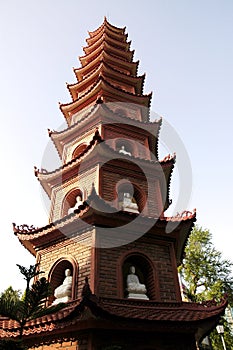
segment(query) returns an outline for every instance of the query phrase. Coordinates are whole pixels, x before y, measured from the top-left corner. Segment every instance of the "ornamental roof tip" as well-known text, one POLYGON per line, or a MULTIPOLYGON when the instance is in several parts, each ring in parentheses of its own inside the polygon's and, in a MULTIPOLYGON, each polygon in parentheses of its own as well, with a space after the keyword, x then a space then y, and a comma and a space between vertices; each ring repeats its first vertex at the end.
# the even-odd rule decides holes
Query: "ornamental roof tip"
POLYGON ((164 220, 172 222, 173 221, 181 221, 181 220, 183 221, 191 219, 196 218, 196 208, 194 208, 193 211, 190 211, 186 210, 180 213, 178 213, 174 216, 168 217, 164 217, 160 219, 163 220, 164 220))
POLYGON ((98 143, 103 142, 103 140, 99 132, 98 128, 96 128, 96 130, 92 139, 87 147, 75 158, 71 160, 67 163, 52 171, 49 171, 43 168, 39 169, 35 166, 34 167, 34 172, 36 177, 38 177, 40 174, 45 175, 49 174, 49 175, 66 168, 68 166, 80 159, 93 147, 96 142, 98 143))
POLYGON ((39 227, 35 227, 34 225, 26 225, 28 224, 17 225, 14 223, 12 223, 13 227, 13 231, 15 234, 20 233, 30 233, 35 231, 39 229, 39 227))
POLYGON ((91 296, 93 294, 90 287, 87 275, 85 278, 85 283, 82 290, 82 296, 83 298, 87 298, 91 296))
MULTIPOLYGON (((169 154, 163 158, 160 162, 165 162, 163 163, 168 162, 172 160, 175 161, 176 159, 176 153, 174 152, 173 154, 169 154)), ((162 117, 160 120, 162 121, 162 117)))

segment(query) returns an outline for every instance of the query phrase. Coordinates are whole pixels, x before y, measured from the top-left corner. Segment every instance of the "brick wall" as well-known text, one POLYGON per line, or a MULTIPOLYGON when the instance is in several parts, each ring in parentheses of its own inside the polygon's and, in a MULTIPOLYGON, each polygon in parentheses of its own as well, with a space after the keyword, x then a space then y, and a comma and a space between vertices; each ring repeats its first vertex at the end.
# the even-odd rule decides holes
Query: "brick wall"
POLYGON ((117 184, 124 179, 129 181, 133 184, 138 187, 144 196, 144 201, 147 202, 147 209, 146 213, 148 216, 159 217, 163 209, 162 201, 160 192, 159 183, 157 179, 150 180, 149 194, 148 191, 148 183, 146 178, 139 169, 140 173, 136 174, 134 171, 126 170, 124 174, 119 173, 119 169, 115 168, 116 169, 107 169, 103 166, 101 170, 101 174, 100 178, 101 184, 101 188, 100 193, 103 199, 107 201, 112 201, 116 200, 116 190, 117 184), (148 192, 148 197, 146 196, 148 192))
POLYGON ((40 262, 40 270, 45 272, 45 277, 48 278, 50 272, 53 266, 59 259, 63 258, 71 261, 73 260, 77 262, 78 266, 77 280, 73 283, 77 283, 77 295, 74 297, 80 298, 84 282, 86 276, 90 277, 91 265, 91 254, 92 250, 91 246, 92 242, 92 230, 82 234, 74 239, 68 239, 62 242, 54 244, 51 244, 51 246, 43 249, 38 252, 38 259, 40 262))
MULTIPOLYGON (((146 256, 152 264, 152 267, 154 275, 154 288, 156 288, 153 294, 158 301, 169 302, 174 302, 178 300, 177 291, 179 288, 176 268, 174 265, 173 253, 171 243, 159 241, 155 241, 148 239, 144 236, 133 242, 117 247, 102 249, 104 248, 98 250, 98 261, 99 275, 98 292, 100 296, 111 297, 118 297, 123 295, 124 291, 118 289, 123 288, 124 282, 122 272, 122 265, 127 253, 135 255, 137 252, 146 256)), ((113 245, 112 232, 109 236, 101 240, 102 244, 113 245)), ((132 235, 132 241, 133 239, 133 233, 132 235)), ((117 240, 115 242, 117 246, 117 240)))
POLYGON ((51 208, 50 221, 54 221, 59 219, 64 216, 62 210, 63 206, 63 202, 67 194, 73 189, 78 188, 82 191, 84 196, 83 200, 86 200, 86 197, 90 194, 92 187, 93 182, 97 190, 98 186, 98 165, 89 170, 84 173, 80 173, 75 177, 63 184, 61 178, 61 183, 59 189, 55 188, 52 193, 51 208))

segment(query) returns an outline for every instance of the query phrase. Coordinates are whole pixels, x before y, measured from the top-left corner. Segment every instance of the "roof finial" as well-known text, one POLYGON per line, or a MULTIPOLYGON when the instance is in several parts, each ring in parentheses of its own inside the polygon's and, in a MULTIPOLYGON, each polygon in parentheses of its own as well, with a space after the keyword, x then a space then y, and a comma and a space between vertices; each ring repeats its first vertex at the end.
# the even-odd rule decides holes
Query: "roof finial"
POLYGON ((91 296, 92 295, 92 291, 91 291, 88 280, 88 277, 85 277, 85 283, 82 290, 82 296, 83 298, 87 298, 91 296))
POLYGON ((102 104, 103 103, 103 99, 102 96, 98 95, 100 96, 97 97, 96 104, 102 104))

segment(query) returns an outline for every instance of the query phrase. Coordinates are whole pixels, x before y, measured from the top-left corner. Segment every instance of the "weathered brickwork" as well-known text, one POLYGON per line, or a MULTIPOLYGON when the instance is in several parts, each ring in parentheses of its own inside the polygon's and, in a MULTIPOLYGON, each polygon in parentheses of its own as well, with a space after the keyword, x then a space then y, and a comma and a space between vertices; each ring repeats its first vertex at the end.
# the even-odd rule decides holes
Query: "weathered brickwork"
MULTIPOLYGON (((148 185, 147 180, 140 172, 139 176, 136 176, 135 172, 131 171, 127 169, 124 174, 120 174, 118 169, 112 170, 114 169, 108 170, 102 168, 101 177, 100 182, 101 180, 101 194, 103 198, 107 201, 115 201, 117 197, 117 184, 124 179, 130 181, 132 184, 137 186, 144 195, 144 204, 146 204, 148 216, 159 217, 163 209, 162 201, 160 193, 158 180, 154 179, 150 181, 150 190, 147 198, 148 189, 148 185)), ((144 205, 141 206, 144 207, 144 205)))
POLYGON ((78 188, 82 191, 85 196, 83 199, 84 201, 88 195, 90 195, 93 183, 97 189, 98 187, 98 166, 96 166, 91 169, 83 173, 78 174, 78 176, 71 179, 67 182, 62 184, 62 178, 61 181, 61 187, 58 189, 54 189, 53 192, 52 199, 51 212, 50 221, 54 221, 60 219, 63 215, 62 211, 63 203, 64 200, 67 194, 72 190, 76 188, 78 188))
POLYGON ((85 144, 88 146, 91 140, 92 140, 95 133, 96 129, 95 129, 87 132, 86 134, 74 139, 71 143, 66 144, 64 148, 64 156, 63 154, 64 163, 66 163, 72 160, 72 155, 76 148, 81 144, 85 144))
MULTIPOLYGON (((154 288, 160 289, 156 293, 161 301, 168 302, 177 301, 176 291, 178 287, 178 282, 177 278, 174 278, 174 267, 170 244, 165 242, 156 243, 156 241, 152 242, 143 237, 133 242, 122 246, 105 249, 100 249, 98 253, 99 259, 99 296, 115 297, 119 297, 119 280, 117 280, 117 276, 122 280, 123 277, 121 273, 123 267, 119 265, 120 261, 123 264, 122 258, 133 251, 135 255, 142 253, 149 258, 153 265, 154 272, 157 279, 154 284, 154 288)), ((118 241, 112 242, 110 236, 104 240, 102 240, 102 244, 108 244, 106 240, 109 240, 109 245, 114 245, 118 241)), ((123 290, 121 294, 123 294, 123 290)))
POLYGON ((86 276, 90 277, 91 265, 91 257, 92 247, 91 249, 92 241, 92 230, 81 235, 74 239, 68 239, 63 242, 51 245, 50 247, 44 249, 39 252, 40 256, 40 270, 45 272, 45 277, 48 278, 49 277, 49 273, 54 265, 59 259, 63 258, 68 260, 72 260, 76 261, 78 266, 77 281, 74 282, 78 284, 77 288, 77 293, 76 297, 79 298, 81 297, 82 290, 86 276))

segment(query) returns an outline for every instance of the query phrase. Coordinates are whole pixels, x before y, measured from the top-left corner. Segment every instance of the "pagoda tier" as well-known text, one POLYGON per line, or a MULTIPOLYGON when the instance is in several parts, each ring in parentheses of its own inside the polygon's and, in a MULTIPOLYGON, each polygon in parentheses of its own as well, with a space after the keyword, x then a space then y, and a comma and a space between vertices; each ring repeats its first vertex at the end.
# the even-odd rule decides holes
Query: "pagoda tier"
MULTIPOLYGON (((88 53, 92 52, 100 45, 104 42, 105 42, 118 49, 121 49, 125 51, 129 51, 131 43, 131 42, 124 41, 122 40, 120 41, 111 37, 111 34, 103 32, 99 39, 94 42, 90 45, 87 46, 83 48, 83 50, 85 53, 86 54, 90 54, 88 53)), ((134 51, 135 50, 131 51, 134 52, 134 51)))
MULTIPOLYGON (((60 108, 66 119, 69 126, 72 124, 72 117, 78 112, 84 108, 95 103, 100 96, 103 102, 122 101, 122 102, 138 104, 149 108, 150 104, 151 94, 143 96, 143 86, 144 76, 138 77, 137 72, 138 62, 132 62, 134 51, 129 50, 129 43, 126 42, 127 36, 123 30, 117 30, 105 20, 103 24, 97 31, 90 33, 91 43, 88 41, 88 46, 84 48, 85 55, 79 58, 82 67, 74 70, 76 76, 78 81, 77 83, 67 85, 72 98, 72 103, 61 104, 60 108)), ((148 114, 145 119, 141 118, 141 120, 148 121, 148 114)))
POLYGON ((91 62, 85 66, 80 68, 74 68, 74 72, 78 80, 79 81, 83 79, 91 73, 96 67, 99 63, 99 61, 101 61, 105 59, 108 64, 119 71, 128 75, 136 76, 139 62, 128 62, 112 55, 102 50, 96 58, 91 62))
POLYGON ((86 188, 86 197, 91 190, 90 184, 94 183, 99 194, 104 199, 115 204, 118 209, 118 202, 116 190, 118 183, 124 181, 125 178, 130 181, 135 191, 140 212, 142 211, 149 216, 157 218, 163 216, 164 211, 169 207, 169 191, 171 176, 174 165, 175 158, 169 156, 164 160, 160 162, 156 159, 146 159, 146 155, 143 157, 121 155, 119 151, 112 149, 110 139, 108 144, 103 140, 97 130, 90 142, 77 156, 57 169, 50 172, 36 170, 35 173, 43 188, 53 201, 50 219, 54 221, 67 214, 63 210, 65 197, 62 201, 60 197, 65 194, 71 178, 73 183, 78 184, 79 188, 86 188), (92 180, 89 185, 85 186, 86 180, 90 175, 92 180), (143 194, 141 190, 137 190, 137 188, 145 188, 146 198, 143 194), (109 187, 107 179, 111 176, 111 190, 109 187), (52 210, 56 206, 56 211, 52 210))
POLYGON ((84 67, 89 63, 92 62, 95 58, 99 56, 100 52, 104 51, 110 55, 111 55, 121 60, 123 60, 127 62, 132 62, 134 51, 124 50, 116 47, 110 44, 106 41, 106 36, 104 36, 103 41, 96 49, 83 56, 79 57, 80 62, 83 68, 84 67))
POLYGON ((143 87, 145 75, 140 76, 138 77, 125 74, 110 66, 104 61, 99 61, 98 65, 92 74, 88 75, 86 79, 84 79, 77 83, 71 84, 66 84, 69 91, 73 101, 74 101, 79 97, 86 92, 88 88, 93 85, 96 80, 101 75, 107 80, 109 80, 114 86, 114 84, 118 86, 121 85, 125 91, 134 92, 138 95, 142 94, 143 87))
POLYGON ((96 129, 98 128, 102 138, 111 144, 111 138, 119 138, 118 129, 114 134, 113 129, 113 125, 117 125, 121 127, 121 136, 130 140, 138 139, 145 147, 149 147, 149 152, 140 155, 140 157, 151 159, 150 151, 158 160, 158 145, 159 133, 161 126, 162 120, 161 118, 152 122, 140 122, 139 120, 141 113, 136 105, 128 104, 128 108, 126 109, 124 104, 119 103, 97 104, 90 108, 89 107, 75 116, 72 126, 62 131, 52 131, 49 129, 49 135, 54 144, 63 163, 65 163, 73 159, 73 152, 77 144, 83 143, 83 136, 88 129, 90 136, 87 141, 94 135, 96 129), (71 145, 74 147, 70 147, 71 151, 67 150, 67 145, 71 145), (143 127, 143 134, 140 132, 143 127), (136 130, 139 131, 135 134, 136 130))
MULTIPOLYGON (((146 95, 136 95, 133 93, 127 92, 124 90, 113 85, 107 80, 100 76, 98 78, 89 90, 77 100, 66 104, 60 105, 60 108, 66 119, 69 126, 72 125, 72 120, 75 115, 87 106, 91 106, 95 104, 100 96, 103 102, 125 102, 127 108, 128 103, 134 104, 138 104, 143 108, 141 109, 149 108, 152 94, 146 95)), ((148 115, 146 115, 144 120, 141 121, 148 121, 148 115)), ((141 117, 143 119, 143 112, 141 117)))
POLYGON ((107 32, 111 34, 112 36, 117 38, 118 39, 120 38, 118 37, 123 37, 122 41, 126 41, 127 37, 127 33, 126 35, 125 32, 126 27, 122 28, 119 28, 114 26, 110 23, 107 20, 105 16, 104 21, 99 28, 91 32, 89 31, 88 33, 90 37, 91 38, 86 39, 86 40, 90 46, 90 40, 92 43, 94 39, 95 42, 99 36, 100 35, 104 32, 107 32))
MULTIPOLYGON (((55 245, 59 242, 72 240, 71 244, 81 244, 85 230, 91 236, 95 235, 94 241, 92 237, 89 241, 89 249, 91 249, 91 242, 98 241, 97 248, 101 247, 100 255, 108 254, 105 248, 109 249, 109 245, 116 247, 124 243, 129 245, 126 249, 140 244, 145 245, 149 237, 149 244, 157 245, 174 246, 169 250, 170 258, 174 260, 175 266, 179 266, 182 261, 185 247, 188 237, 196 219, 196 211, 191 212, 186 211, 174 217, 165 217, 156 219, 146 216, 140 215, 137 220, 133 220, 139 215, 129 212, 117 211, 101 198, 97 194, 93 186, 91 194, 83 204, 72 213, 41 228, 36 228, 26 225, 19 225, 13 224, 13 229, 15 234, 27 250, 34 255, 43 248, 55 245), (120 238, 118 228, 131 223, 132 234, 124 236, 123 230, 120 238), (111 232, 111 242, 110 244, 105 232, 100 228, 104 227, 115 228, 111 232), (164 232, 168 222, 173 228, 170 233, 164 232), (83 232, 80 236, 78 232, 83 232), (166 242, 162 243, 163 238, 166 242)), ((94 280, 91 279, 91 283, 94 290, 99 295, 97 290, 100 285, 93 286, 94 280)), ((116 296, 120 296, 118 289, 116 284, 115 289, 116 296)), ((165 293, 164 296, 158 296, 159 300, 167 299, 165 293)), ((163 261, 166 265, 170 263, 163 261)), ((161 275, 163 268, 161 264, 161 275)), ((123 254, 120 250, 118 254, 123 254)), ((174 292, 170 290, 171 294, 174 292)))

